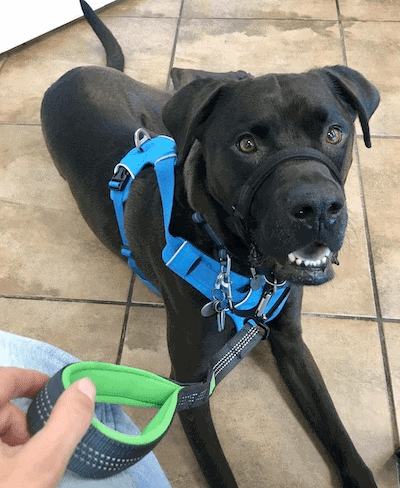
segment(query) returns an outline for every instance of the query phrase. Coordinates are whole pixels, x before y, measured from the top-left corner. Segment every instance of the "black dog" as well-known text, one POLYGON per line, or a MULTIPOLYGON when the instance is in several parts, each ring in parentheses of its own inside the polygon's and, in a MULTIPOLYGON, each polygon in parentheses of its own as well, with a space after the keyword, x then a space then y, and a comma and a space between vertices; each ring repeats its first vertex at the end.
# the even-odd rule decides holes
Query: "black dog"
MULTIPOLYGON (((42 126, 48 148, 62 176, 66 179, 87 223, 103 243, 119 256, 121 241, 107 184, 115 166, 132 147, 132 135, 141 126, 153 134, 170 134, 176 140, 178 156, 174 205, 170 232, 186 239, 210 256, 215 254, 215 243, 204 230, 192 221, 193 211, 201 212, 208 224, 231 254, 235 271, 250 276, 250 267, 256 265, 272 278, 291 282, 291 294, 281 314, 271 323, 270 344, 282 377, 308 421, 330 454, 342 477, 343 486, 350 488, 376 488, 372 474, 355 449, 339 418, 316 365, 302 338, 300 319, 303 285, 318 285, 334 278, 333 266, 345 234, 347 215, 343 186, 351 163, 354 137, 353 123, 358 115, 363 128, 365 145, 370 146, 368 121, 380 102, 376 88, 355 70, 342 66, 327 67, 302 74, 272 74, 254 78, 244 72, 219 74, 173 69, 172 76, 177 93, 172 97, 133 80, 123 74, 123 56, 118 44, 90 8, 82 1, 85 15, 105 46, 108 58, 107 67, 81 67, 68 72, 46 92, 42 107, 42 126), (259 172, 252 194, 238 210, 243 182, 259 172), (267 175, 262 170, 279 154, 283 155, 267 175)), ((234 335, 235 329, 229 318, 223 331, 218 332, 216 316, 202 317, 200 311, 208 300, 165 266, 160 254, 165 244, 160 197, 153 169, 146 167, 134 181, 126 207, 125 228, 129 244, 138 266, 147 279, 161 291, 167 311, 169 352, 172 364, 172 377, 182 382, 203 381, 207 371, 207 360, 234 335)), ((209 486, 233 488, 237 485, 218 441, 207 402, 201 407, 179 413, 182 423, 209 486)))

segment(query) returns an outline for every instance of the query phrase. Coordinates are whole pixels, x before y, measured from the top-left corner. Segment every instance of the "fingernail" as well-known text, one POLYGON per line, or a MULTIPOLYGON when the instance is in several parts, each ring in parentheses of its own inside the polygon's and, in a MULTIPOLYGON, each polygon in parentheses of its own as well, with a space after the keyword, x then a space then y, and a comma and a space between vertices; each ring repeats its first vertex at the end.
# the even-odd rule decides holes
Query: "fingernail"
POLYGON ((94 401, 96 396, 96 388, 93 382, 88 378, 84 378, 78 381, 78 389, 83 393, 89 397, 92 401, 94 401))

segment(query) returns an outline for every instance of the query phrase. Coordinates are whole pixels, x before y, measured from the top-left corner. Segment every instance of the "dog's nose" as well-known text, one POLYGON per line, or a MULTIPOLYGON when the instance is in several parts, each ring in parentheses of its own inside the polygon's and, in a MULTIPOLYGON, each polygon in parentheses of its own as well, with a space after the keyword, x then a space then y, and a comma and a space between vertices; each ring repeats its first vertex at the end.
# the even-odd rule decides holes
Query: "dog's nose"
POLYGON ((305 191, 298 191, 291 199, 291 206, 289 211, 290 215, 296 222, 304 224, 310 228, 318 228, 321 224, 326 227, 334 225, 341 216, 345 205, 344 196, 340 195, 335 191, 329 191, 321 192, 321 188, 310 190, 305 191))

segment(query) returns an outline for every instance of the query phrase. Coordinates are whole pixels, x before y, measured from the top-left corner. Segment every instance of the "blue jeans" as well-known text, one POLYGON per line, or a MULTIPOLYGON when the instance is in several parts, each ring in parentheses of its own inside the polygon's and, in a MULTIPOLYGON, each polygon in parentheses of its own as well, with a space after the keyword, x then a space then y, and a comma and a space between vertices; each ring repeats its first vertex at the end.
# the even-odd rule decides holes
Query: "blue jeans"
MULTIPOLYGON (((0 331, 0 366, 10 366, 37 370, 52 376, 65 365, 78 361, 78 359, 64 351, 45 343, 35 340, 0 331)), ((150 453, 138 463, 125 471, 108 479, 98 480, 87 480, 67 471, 59 485, 62 488, 171 488, 171 487, 154 454, 150 453)), ((101 422, 122 433, 138 435, 139 431, 128 415, 123 411, 119 405, 96 404, 95 415, 101 422)), ((13 400, 18 407, 26 412, 31 400, 25 398, 13 400)))

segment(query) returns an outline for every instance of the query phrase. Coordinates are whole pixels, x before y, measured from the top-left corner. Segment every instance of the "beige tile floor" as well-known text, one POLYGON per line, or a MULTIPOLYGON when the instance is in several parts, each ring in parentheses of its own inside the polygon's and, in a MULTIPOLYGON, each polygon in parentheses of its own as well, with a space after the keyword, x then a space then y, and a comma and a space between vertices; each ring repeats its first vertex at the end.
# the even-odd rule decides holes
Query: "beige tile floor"
MULTIPOLYGON (((164 0, 125 0, 105 8, 100 14, 119 40, 126 55, 126 73, 153 86, 169 89, 168 72, 171 65, 219 71, 245 69, 256 75, 271 71, 296 72, 324 65, 343 63, 363 72, 381 90, 382 102, 371 122, 373 147, 368 151, 357 138, 354 161, 347 185, 350 223, 336 279, 328 285, 306 290, 304 309, 304 335, 322 371, 341 416, 360 452, 373 470, 380 488, 398 487, 394 449, 399 446, 398 426, 400 411, 400 245, 400 118, 400 0, 266 0, 164 0)), ((80 65, 104 64, 105 58, 101 45, 85 22, 80 20, 0 57, 0 329, 47 341, 85 360, 117 361, 165 375, 170 374, 165 335, 165 310, 155 295, 133 280, 127 266, 102 247, 82 220, 65 182, 59 177, 47 153, 40 131, 39 107, 45 89, 67 70, 80 65), (119 339, 126 328, 124 342, 119 339)), ((327 457, 300 416, 281 381, 266 343, 232 372, 215 392, 212 407, 221 440, 241 488, 322 488, 339 486, 335 473, 327 465, 327 457)), ((176 419, 170 432, 155 451, 174 488, 206 487, 176 419)), ((144 420, 142 412, 130 412, 139 423, 144 420)))

